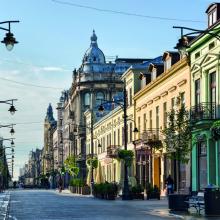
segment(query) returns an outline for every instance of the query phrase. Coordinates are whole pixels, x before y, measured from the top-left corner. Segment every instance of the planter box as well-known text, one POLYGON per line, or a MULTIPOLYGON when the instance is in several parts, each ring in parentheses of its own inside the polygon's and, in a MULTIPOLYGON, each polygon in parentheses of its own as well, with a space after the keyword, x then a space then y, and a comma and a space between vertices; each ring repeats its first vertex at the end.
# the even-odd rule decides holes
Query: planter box
POLYGON ((84 188, 83 186, 81 190, 82 194, 83 195, 88 195, 92 192, 91 191, 89 186, 84 186, 84 188))
POLYGON ((158 192, 150 192, 152 193, 147 193, 147 200, 152 199, 156 199, 160 200, 160 193, 158 192))
POLYGON ((107 195, 106 199, 109 200, 115 200, 116 196, 113 194, 107 194, 107 195))
POLYGON ((168 196, 168 206, 170 210, 175 211, 187 211, 189 206, 188 203, 185 202, 188 201, 189 195, 183 194, 171 194, 169 195, 168 196))
POLYGON ((132 197, 132 199, 139 199, 144 200, 144 194, 142 193, 136 193, 134 194, 133 192, 132 197))

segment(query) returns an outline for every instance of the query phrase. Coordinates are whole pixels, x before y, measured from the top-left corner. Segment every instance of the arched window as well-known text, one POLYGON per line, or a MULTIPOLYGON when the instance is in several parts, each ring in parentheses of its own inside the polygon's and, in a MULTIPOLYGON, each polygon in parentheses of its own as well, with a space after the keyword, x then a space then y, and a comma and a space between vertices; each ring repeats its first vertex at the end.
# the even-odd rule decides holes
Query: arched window
POLYGON ((101 104, 101 100, 104 100, 104 93, 102 92, 97 92, 96 97, 96 104, 97 106, 101 104))
POLYGON ((85 93, 84 98, 84 105, 89 106, 90 104, 90 94, 89 93, 85 93))

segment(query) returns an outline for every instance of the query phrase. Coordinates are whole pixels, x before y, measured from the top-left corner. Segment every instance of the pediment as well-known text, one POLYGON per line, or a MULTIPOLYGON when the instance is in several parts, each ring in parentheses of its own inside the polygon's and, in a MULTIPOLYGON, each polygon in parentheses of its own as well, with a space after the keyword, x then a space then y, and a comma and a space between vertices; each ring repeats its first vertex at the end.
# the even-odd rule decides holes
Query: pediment
POLYGON ((191 69, 191 72, 196 72, 200 70, 201 66, 200 65, 196 63, 196 64, 193 65, 191 69))
POLYGON ((202 66, 206 65, 214 61, 218 58, 218 54, 208 53, 210 54, 206 54, 200 64, 202 66))

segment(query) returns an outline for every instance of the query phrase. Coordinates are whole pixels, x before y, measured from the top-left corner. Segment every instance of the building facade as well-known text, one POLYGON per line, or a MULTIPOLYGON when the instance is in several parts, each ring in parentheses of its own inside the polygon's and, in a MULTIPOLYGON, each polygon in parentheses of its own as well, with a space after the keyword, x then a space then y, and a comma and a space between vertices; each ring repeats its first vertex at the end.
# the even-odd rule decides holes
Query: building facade
POLYGON ((190 45, 188 52, 190 53, 191 65, 191 98, 192 102, 191 115, 191 121, 193 128, 192 132, 193 136, 192 143, 192 190, 195 191, 203 190, 208 184, 212 184, 220 186, 220 145, 219 141, 215 140, 212 135, 210 129, 214 122, 220 119, 220 112, 219 108, 220 100, 220 87, 219 83, 220 75, 219 67, 220 39, 214 36, 220 33, 219 29, 220 27, 220 3, 213 3, 208 8, 206 12, 208 16, 208 26, 207 30, 212 34, 200 34, 190 45))
POLYGON ((64 129, 63 134, 64 142, 64 154, 74 155, 78 157, 78 161, 80 169, 80 174, 81 178, 86 179, 86 130, 85 117, 84 113, 89 109, 93 111, 92 115, 93 123, 97 121, 101 118, 97 111, 97 106, 104 100, 112 100, 114 96, 123 91, 123 83, 121 80, 121 75, 133 64, 143 62, 144 59, 122 59, 117 58, 114 63, 112 62, 107 62, 104 53, 99 48, 97 42, 97 37, 94 31, 91 37, 91 43, 83 58, 82 64, 79 69, 73 71, 73 81, 70 90, 68 91, 67 98, 64 103, 64 129))
MULTIPOLYGON (((190 72, 188 59, 185 56, 182 60, 177 52, 165 52, 162 58, 162 63, 156 64, 152 63, 148 66, 147 71, 148 74, 144 76, 150 78, 146 84, 145 82, 140 91, 136 93, 134 97, 135 113, 135 119, 139 133, 136 138, 135 144, 137 165, 137 180, 143 185, 149 182, 159 187, 162 193, 165 189, 165 181, 168 175, 171 174, 176 186, 176 162, 168 158, 164 150, 155 150, 163 144, 163 138, 161 131, 167 126, 168 114, 170 110, 179 108, 181 103, 185 105, 189 111, 190 105, 190 72)), ((180 175, 180 188, 185 189, 190 187, 190 165, 181 164, 179 173, 180 175)))

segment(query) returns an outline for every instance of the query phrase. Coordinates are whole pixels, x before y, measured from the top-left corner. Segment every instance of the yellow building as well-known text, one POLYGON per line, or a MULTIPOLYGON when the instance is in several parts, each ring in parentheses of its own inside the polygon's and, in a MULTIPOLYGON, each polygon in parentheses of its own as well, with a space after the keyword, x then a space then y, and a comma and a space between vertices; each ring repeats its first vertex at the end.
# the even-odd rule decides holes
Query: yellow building
MULTIPOLYGON (((162 143, 162 138, 161 131, 167 123, 167 113, 173 108, 177 108, 182 101, 188 109, 190 106, 190 72, 187 57, 180 60, 178 52, 165 52, 162 58, 163 62, 163 68, 161 72, 161 66, 153 63, 148 66, 147 74, 143 75, 143 79, 151 77, 150 83, 146 82, 142 87, 140 91, 134 95, 135 118, 139 132, 135 141, 137 172, 137 181, 144 185, 147 182, 151 182, 159 187, 162 192, 165 188, 165 180, 168 175, 171 174, 175 182, 176 169, 175 162, 168 159, 165 152, 155 150, 152 146, 156 146, 162 143)), ((181 165, 180 173, 181 181, 181 188, 190 187, 190 172, 186 165, 181 165)))
MULTIPOLYGON (((94 135, 94 154, 97 155, 101 168, 101 170, 99 167, 95 173, 95 182, 100 178, 96 176, 102 176, 102 181, 115 182, 122 183, 123 179, 123 175, 124 167, 121 163, 116 157, 116 153, 117 149, 124 149, 124 126, 123 109, 117 105, 114 109, 104 116, 96 123, 95 122, 93 131, 94 135)), ((128 140, 127 149, 134 150, 133 139, 134 141, 134 135, 133 131, 135 127, 134 118, 134 107, 133 96, 140 88, 141 83, 139 79, 139 75, 140 71, 144 71, 143 65, 135 65, 135 67, 131 67, 122 75, 122 80, 125 80, 127 93, 127 100, 128 104, 127 111, 127 122, 128 140)), ((87 128, 86 142, 87 150, 87 154, 91 154, 91 131, 87 128)), ((87 127, 89 127, 91 123, 91 113, 88 109, 85 113, 87 127)), ((129 168, 129 177, 135 176, 135 163, 133 166, 129 168)), ((116 105, 115 103, 112 105, 116 105)))

